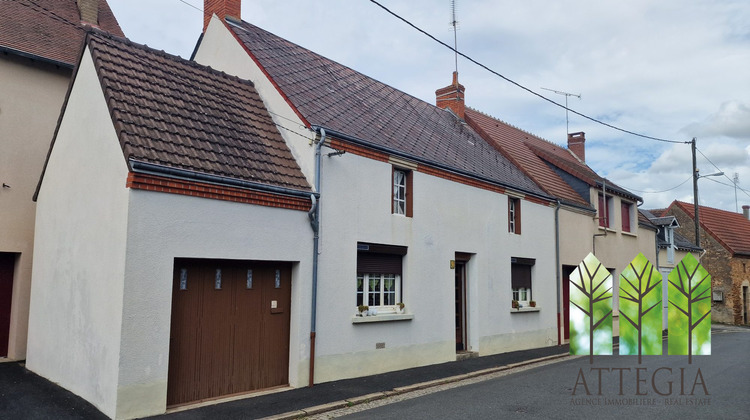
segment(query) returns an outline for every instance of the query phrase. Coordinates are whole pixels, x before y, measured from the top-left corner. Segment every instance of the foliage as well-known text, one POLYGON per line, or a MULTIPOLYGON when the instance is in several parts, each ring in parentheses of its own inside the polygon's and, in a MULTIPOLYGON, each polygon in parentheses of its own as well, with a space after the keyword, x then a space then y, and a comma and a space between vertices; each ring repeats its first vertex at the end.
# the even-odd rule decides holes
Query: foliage
POLYGON ((692 355, 709 355, 711 350, 711 336, 710 332, 711 324, 711 278, 708 273, 692 255, 688 253, 668 277, 668 297, 669 301, 668 318, 669 329, 668 334, 668 355, 688 355, 688 361, 692 364, 692 355))
POLYGON ((589 253, 577 268, 570 276, 570 306, 570 354, 577 355, 590 355, 590 363, 593 363, 593 355, 612 355, 612 276, 608 271, 593 254, 589 253))
POLYGON ((638 355, 638 363, 641 364, 641 355, 662 355, 662 300, 661 275, 641 252, 621 274, 621 278, 619 290, 619 314, 621 319, 619 333, 619 355, 638 355))

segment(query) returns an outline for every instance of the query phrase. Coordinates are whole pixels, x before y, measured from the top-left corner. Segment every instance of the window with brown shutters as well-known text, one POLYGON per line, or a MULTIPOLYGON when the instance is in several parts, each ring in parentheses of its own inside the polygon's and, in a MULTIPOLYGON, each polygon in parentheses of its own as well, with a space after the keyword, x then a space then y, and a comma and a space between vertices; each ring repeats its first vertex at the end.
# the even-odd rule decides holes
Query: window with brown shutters
POLYGON ((508 228, 510 233, 521 234, 521 201, 519 198, 509 197, 508 202, 508 228))
POLYGON ((535 263, 535 259, 525 258, 511 258, 511 284, 513 300, 526 304, 532 300, 532 270, 535 263))
POLYGON ((403 263, 403 256, 406 255, 407 247, 366 243, 357 243, 356 305, 368 305, 371 309, 375 308, 382 313, 395 312, 395 305, 401 301, 403 263))
POLYGON ((621 208, 622 230, 624 232, 631 232, 631 212, 632 204, 624 201, 621 201, 621 208))
POLYGON ((392 170, 392 198, 391 202, 392 206, 392 213, 409 217, 413 217, 412 171, 394 168, 392 170))

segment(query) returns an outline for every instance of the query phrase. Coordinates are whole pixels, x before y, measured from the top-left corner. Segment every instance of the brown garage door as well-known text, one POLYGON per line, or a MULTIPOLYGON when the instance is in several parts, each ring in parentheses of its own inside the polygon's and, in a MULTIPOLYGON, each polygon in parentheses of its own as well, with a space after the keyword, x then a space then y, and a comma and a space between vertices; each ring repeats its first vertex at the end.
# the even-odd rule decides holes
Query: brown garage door
POLYGON ((176 260, 174 276, 167 404, 170 406, 288 384, 289 336, 291 293, 291 265, 287 263, 222 261, 206 260, 176 260))

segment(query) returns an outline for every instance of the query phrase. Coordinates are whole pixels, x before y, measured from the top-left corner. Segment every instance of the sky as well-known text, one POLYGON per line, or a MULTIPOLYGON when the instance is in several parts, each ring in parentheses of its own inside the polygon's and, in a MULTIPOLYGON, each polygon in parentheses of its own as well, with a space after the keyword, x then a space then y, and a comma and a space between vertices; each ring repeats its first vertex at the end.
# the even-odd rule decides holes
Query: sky
MULTIPOLYGON (((650 140, 617 131, 569 112, 569 132, 586 132, 586 163, 601 175, 644 198, 643 209, 666 208, 674 199, 693 202, 691 147, 684 142, 697 138, 697 165, 702 175, 725 174, 698 179, 700 204, 735 212, 750 201, 750 2, 746 0, 645 0, 615 1, 565 0, 554 2, 538 0, 456 0, 457 50, 501 75, 544 96, 582 114, 632 132, 679 142, 671 143, 650 140), (565 96, 542 88, 581 96, 565 96), (736 173, 739 179, 736 191, 732 180, 736 173)), ((407 25, 368 0, 242 0, 242 19, 434 105, 435 90, 450 84, 455 65, 455 53, 407 25)), ((566 112, 459 56, 458 62, 459 82, 465 86, 466 105, 562 146, 567 143, 566 112)), ((189 59, 202 30, 202 0, 108 0, 127 38, 189 59)), ((454 44, 451 0, 378 0, 382 5, 444 42, 454 44)))

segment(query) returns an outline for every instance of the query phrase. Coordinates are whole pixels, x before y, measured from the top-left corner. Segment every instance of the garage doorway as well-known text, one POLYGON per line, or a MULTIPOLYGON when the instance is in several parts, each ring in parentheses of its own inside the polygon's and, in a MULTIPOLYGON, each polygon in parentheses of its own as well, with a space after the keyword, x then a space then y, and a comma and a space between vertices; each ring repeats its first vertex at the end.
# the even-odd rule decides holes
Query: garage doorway
POLYGON ((291 288, 291 263, 213 260, 185 260, 177 259, 174 270, 167 405, 172 406, 280 386, 288 385, 291 288))
POLYGON ((10 253, 0 253, 0 357, 7 357, 9 348, 10 326, 13 286, 14 269, 16 254, 10 253))

